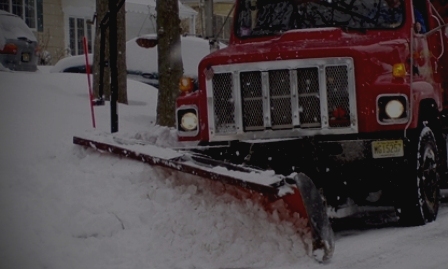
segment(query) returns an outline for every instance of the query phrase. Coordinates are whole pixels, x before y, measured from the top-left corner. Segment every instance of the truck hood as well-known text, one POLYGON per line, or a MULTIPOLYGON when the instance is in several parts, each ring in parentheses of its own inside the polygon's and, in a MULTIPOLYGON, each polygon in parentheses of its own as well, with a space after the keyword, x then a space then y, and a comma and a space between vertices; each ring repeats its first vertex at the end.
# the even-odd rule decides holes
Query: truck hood
POLYGON ((289 31, 279 36, 266 40, 230 45, 226 48, 215 52, 204 58, 201 64, 203 68, 215 65, 231 64, 285 60, 296 59, 334 57, 350 57, 354 58, 355 62, 366 61, 372 61, 377 65, 382 66, 382 69, 394 63, 403 62, 409 54, 408 44, 403 36, 399 36, 397 32, 388 32, 382 31, 381 33, 372 31, 364 33, 360 32, 347 33, 338 28, 321 28, 319 29, 309 29, 289 31))

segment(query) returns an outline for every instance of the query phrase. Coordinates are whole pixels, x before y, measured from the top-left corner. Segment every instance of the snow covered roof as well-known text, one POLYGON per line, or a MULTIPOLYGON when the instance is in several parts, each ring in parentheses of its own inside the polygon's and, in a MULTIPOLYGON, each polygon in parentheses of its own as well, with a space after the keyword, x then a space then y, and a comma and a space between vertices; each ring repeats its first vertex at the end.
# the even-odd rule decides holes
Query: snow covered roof
MULTIPOLYGON (((126 11, 131 12, 147 14, 156 14, 156 0, 127 0, 126 3, 126 11)), ((179 16, 181 19, 188 18, 192 17, 197 15, 197 12, 193 9, 185 5, 183 5, 179 0, 179 16)))

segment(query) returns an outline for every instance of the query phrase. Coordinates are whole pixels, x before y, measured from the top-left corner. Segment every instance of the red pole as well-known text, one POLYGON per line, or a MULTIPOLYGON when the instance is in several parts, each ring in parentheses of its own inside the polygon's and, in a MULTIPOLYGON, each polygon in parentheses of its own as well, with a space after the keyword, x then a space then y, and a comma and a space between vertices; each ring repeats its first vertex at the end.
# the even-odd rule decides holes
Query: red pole
POLYGON ((83 40, 83 44, 85 57, 86 67, 86 71, 88 82, 89 97, 90 101, 91 114, 93 127, 96 128, 94 112, 93 105, 93 95, 91 85, 90 74, 91 72, 88 57, 88 52, 87 39, 84 35, 83 40))

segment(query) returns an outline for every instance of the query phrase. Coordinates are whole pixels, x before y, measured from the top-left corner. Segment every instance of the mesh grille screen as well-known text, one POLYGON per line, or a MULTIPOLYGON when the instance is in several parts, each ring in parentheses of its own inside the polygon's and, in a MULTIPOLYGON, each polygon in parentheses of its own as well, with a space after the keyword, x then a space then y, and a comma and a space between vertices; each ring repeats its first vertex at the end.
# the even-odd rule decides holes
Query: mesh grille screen
POLYGON ((346 127, 350 125, 349 117, 350 113, 348 83, 348 71, 346 66, 330 66, 326 68, 326 79, 327 87, 328 103, 328 107, 330 122, 330 127, 346 127))
POLYGON ((293 69, 278 69, 266 71, 247 71, 239 73, 239 77, 234 77, 233 73, 218 73, 213 76, 213 93, 215 126, 217 134, 227 134, 237 132, 237 123, 242 125, 243 131, 261 131, 268 128, 277 129, 291 129, 299 127, 303 129, 316 128, 333 128, 350 127, 350 100, 349 69, 347 65, 328 65, 321 69, 316 66, 293 69), (237 105, 235 101, 233 79, 239 83, 241 94, 236 100, 240 100, 237 105), (293 122, 294 115, 299 116, 298 121, 293 122), (328 110, 328 115, 323 114, 322 109, 328 110), (235 111, 241 111, 242 115, 235 115, 235 111), (328 122, 323 123, 322 119, 329 118, 328 122), (323 99, 321 94, 326 94, 323 99), (299 126, 293 126, 298 122, 299 126), (319 84, 325 82, 324 86, 319 84), (241 106, 236 109, 236 105, 241 106))
POLYGON ((240 84, 242 97, 243 113, 243 123, 245 130, 264 130, 263 111, 263 104, 262 83, 261 72, 257 71, 255 72, 244 72, 240 74, 240 84))
POLYGON ((280 128, 293 128, 292 121, 291 94, 290 77, 289 70, 275 70, 273 71, 269 71, 269 82, 270 98, 270 102, 271 124, 273 129, 280 128))
POLYGON ((235 120, 235 108, 233 92, 232 77, 232 73, 225 73, 221 74, 215 74, 212 81, 213 87, 213 93, 214 113, 216 132, 222 134, 231 133, 235 133, 236 129, 235 120))
POLYGON ((297 70, 297 71, 299 102, 300 120, 302 128, 313 127, 321 127, 321 111, 320 106, 319 87, 319 83, 318 68, 303 68, 297 70))

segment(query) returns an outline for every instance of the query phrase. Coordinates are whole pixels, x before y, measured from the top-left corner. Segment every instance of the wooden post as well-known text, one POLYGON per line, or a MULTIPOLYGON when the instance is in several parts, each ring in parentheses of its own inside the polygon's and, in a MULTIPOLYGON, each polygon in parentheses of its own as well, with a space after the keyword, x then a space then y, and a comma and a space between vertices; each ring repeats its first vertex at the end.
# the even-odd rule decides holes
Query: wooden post
POLYGON ((118 117, 117 110, 118 88, 118 76, 117 59, 118 55, 117 42, 117 0, 109 0, 109 33, 110 37, 109 42, 110 61, 111 81, 111 133, 118 132, 118 117))

